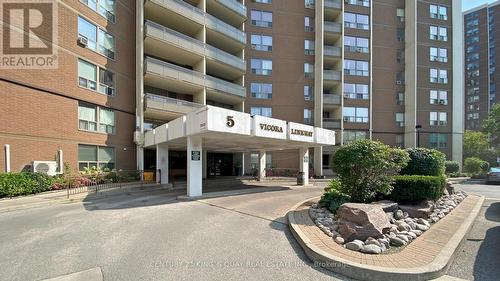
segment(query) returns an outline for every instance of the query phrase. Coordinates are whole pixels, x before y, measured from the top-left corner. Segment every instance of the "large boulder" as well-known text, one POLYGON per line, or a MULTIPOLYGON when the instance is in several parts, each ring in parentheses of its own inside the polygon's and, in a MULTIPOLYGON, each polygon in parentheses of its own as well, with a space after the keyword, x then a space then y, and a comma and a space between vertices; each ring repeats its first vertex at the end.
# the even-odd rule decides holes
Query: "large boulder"
POLYGON ((382 200, 371 203, 374 204, 378 205, 387 213, 396 211, 398 208, 398 203, 388 200, 382 200))
POLYGON ((423 201, 417 204, 411 205, 399 205, 399 208, 405 212, 407 212, 410 217, 413 218, 428 218, 434 209, 434 202, 429 200, 425 201, 423 201))
POLYGON ((375 204, 345 203, 337 211, 337 215, 339 219, 339 232, 346 241, 351 241, 357 239, 364 241, 369 237, 376 238, 382 238, 384 233, 388 232, 391 226, 383 208, 375 204))

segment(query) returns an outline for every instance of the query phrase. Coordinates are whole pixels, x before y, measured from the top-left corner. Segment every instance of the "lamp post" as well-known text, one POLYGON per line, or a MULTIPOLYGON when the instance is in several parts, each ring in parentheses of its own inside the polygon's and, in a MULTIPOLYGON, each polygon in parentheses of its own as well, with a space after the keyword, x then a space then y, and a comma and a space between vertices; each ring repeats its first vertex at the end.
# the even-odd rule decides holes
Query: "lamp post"
POLYGON ((420 147, 420 131, 422 127, 421 125, 416 125, 415 127, 417 134, 417 147, 420 147))

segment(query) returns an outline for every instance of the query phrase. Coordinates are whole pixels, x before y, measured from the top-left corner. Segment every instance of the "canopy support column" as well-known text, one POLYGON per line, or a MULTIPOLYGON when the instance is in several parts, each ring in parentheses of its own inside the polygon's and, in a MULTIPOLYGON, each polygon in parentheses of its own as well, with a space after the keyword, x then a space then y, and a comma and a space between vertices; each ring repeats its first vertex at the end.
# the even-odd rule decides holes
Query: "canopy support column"
POLYGON ((259 153, 259 178, 261 179, 265 179, 266 175, 265 169, 266 167, 266 152, 265 150, 261 150, 259 153))
POLYGON ((299 171, 303 173, 304 175, 304 185, 308 185, 309 183, 309 149, 306 147, 304 147, 299 149, 299 171))
POLYGON ((199 136, 188 136, 187 139, 187 196, 192 197, 201 196, 202 194, 203 163, 202 142, 202 138, 199 136))
POLYGON ((168 184, 169 182, 168 176, 169 172, 169 155, 168 146, 166 143, 156 144, 156 165, 157 169, 156 180, 161 184, 168 184))

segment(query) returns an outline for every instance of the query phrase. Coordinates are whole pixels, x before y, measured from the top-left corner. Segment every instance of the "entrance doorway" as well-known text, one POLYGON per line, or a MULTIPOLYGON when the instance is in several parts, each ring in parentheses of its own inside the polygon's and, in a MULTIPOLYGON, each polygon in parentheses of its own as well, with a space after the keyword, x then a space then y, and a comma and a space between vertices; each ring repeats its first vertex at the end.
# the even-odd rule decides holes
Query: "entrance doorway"
POLYGON ((223 153, 207 153, 207 171, 209 177, 226 176, 234 176, 235 172, 233 168, 233 154, 223 153))

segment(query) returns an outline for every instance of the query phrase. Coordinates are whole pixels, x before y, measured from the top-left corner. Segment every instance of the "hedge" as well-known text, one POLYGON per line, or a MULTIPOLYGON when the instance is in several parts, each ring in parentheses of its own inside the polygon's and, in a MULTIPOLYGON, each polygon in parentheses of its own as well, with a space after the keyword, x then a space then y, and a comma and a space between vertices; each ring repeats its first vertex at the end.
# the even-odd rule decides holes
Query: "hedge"
POLYGON ((401 174, 404 175, 417 175, 438 176, 442 176, 445 172, 445 164, 446 158, 445 154, 439 151, 434 149, 420 148, 408 148, 406 150, 410 156, 410 160, 407 166, 402 169, 401 174))
POLYGON ((326 192, 322 196, 319 202, 319 205, 328 209, 334 214, 340 206, 345 203, 350 202, 350 196, 345 194, 340 191, 342 187, 341 186, 341 182, 337 179, 333 179, 324 190, 326 192))
POLYGON ((446 183, 445 177, 441 176, 403 175, 402 175, 394 177, 393 189, 388 198, 397 202, 409 203, 407 202, 416 202, 424 200, 437 200, 442 196, 446 183))
POLYGON ((460 166, 459 162, 455 161, 446 161, 445 164, 445 171, 446 175, 450 175, 459 173, 460 171, 460 166))
POLYGON ((54 183, 54 179, 47 175, 39 173, 33 173, 22 172, 18 173, 6 173, 0 174, 0 198, 5 197, 12 197, 16 196, 32 194, 46 191, 51 189, 51 188, 54 183))
POLYGON ((463 171, 469 175, 470 176, 474 177, 478 177, 484 175, 488 172, 489 168, 489 163, 479 158, 475 157, 470 157, 465 159, 463 171))

